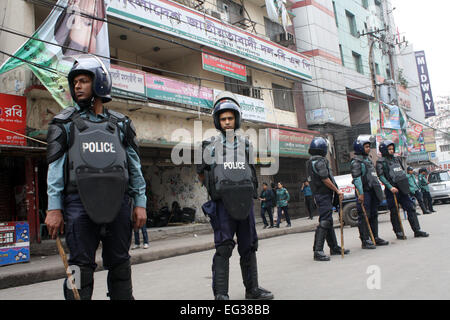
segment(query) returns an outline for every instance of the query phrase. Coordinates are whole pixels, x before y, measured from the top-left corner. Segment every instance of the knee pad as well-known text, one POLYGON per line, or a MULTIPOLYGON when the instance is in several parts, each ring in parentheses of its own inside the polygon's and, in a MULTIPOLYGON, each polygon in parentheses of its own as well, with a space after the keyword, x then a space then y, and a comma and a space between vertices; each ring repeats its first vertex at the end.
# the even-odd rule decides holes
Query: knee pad
POLYGON ((331 229, 333 225, 332 221, 328 220, 322 220, 321 222, 320 220, 319 226, 322 228, 327 229, 331 229))
POLYGON ((108 291, 108 296, 113 300, 133 300, 132 292, 131 271, 131 264, 129 259, 127 261, 112 268, 108 272, 107 279, 108 291))
MULTIPOLYGON (((93 291, 94 279, 93 274, 94 276, 94 270, 90 267, 79 266, 79 271, 77 275, 76 271, 73 275, 75 279, 75 284, 77 288, 81 300, 91 300, 93 291)), ((75 300, 75 297, 67 278, 66 278, 63 284, 63 288, 64 298, 67 300, 75 300)))
POLYGON ((222 244, 216 248, 216 254, 224 258, 228 259, 231 257, 233 249, 234 249, 234 243, 230 242, 227 242, 222 244))

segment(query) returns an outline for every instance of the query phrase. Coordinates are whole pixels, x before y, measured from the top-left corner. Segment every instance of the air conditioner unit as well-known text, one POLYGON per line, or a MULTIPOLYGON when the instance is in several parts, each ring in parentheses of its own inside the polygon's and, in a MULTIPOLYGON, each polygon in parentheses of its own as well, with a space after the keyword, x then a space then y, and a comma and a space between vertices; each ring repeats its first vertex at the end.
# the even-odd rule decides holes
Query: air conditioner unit
POLYGON ((220 20, 222 20, 222 14, 220 12, 214 11, 211 10, 210 13, 211 16, 220 20))
POLYGON ((293 45, 294 43, 294 35, 290 33, 284 33, 284 32, 277 35, 276 38, 275 42, 276 42, 284 46, 293 45))

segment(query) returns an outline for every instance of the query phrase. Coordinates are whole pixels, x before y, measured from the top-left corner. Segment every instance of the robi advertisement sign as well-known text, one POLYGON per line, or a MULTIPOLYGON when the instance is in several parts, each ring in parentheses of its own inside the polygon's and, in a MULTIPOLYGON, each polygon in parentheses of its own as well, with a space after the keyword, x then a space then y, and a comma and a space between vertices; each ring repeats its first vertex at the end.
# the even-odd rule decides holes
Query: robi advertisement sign
POLYGON ((0 145, 13 145, 26 146, 26 138, 13 133, 13 132, 25 135, 26 123, 26 97, 4 94, 0 94, 0 145))

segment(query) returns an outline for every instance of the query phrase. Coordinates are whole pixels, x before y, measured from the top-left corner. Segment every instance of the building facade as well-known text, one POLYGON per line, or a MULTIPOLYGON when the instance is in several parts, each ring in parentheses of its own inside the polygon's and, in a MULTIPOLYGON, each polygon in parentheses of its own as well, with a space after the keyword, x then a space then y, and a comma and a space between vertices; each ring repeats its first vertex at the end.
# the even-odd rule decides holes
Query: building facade
MULTIPOLYGON (((238 2, 227 0, 195 1, 185 0, 125 1, 111 0, 106 8, 111 63, 110 68, 113 80, 113 100, 106 107, 130 116, 137 130, 143 171, 147 184, 148 212, 155 212, 166 206, 170 208, 175 200, 183 207, 196 208, 196 221, 204 221, 201 205, 207 200, 207 196, 197 177, 194 163, 174 164, 172 148, 181 142, 191 147, 202 140, 216 134, 211 115, 213 99, 222 91, 232 91, 241 102, 243 110, 243 133, 248 135, 256 147, 262 138, 267 139, 276 128, 283 139, 280 148, 279 172, 269 175, 261 175, 261 168, 270 167, 275 160, 269 155, 258 155, 257 163, 259 182, 283 182, 291 194, 293 216, 306 215, 300 196, 299 184, 305 177, 305 162, 308 157, 307 146, 317 132, 308 130, 302 84, 312 80, 311 58, 294 50, 293 27, 288 25, 286 34, 282 25, 269 19, 264 0, 247 0, 238 2)), ((22 162, 23 179, 19 180, 14 177, 2 178, 2 183, 10 196, 0 199, 0 206, 11 206, 3 220, 11 219, 20 206, 13 198, 17 198, 21 187, 36 188, 33 210, 27 209, 29 219, 33 219, 33 238, 38 240, 46 209, 46 170, 45 145, 28 139, 23 146, 0 145, 1 171, 10 172, 22 162)), ((62 109, 49 92, 27 67, 21 67, 0 75, 0 93, 26 98, 26 135, 45 142, 49 122, 62 109)), ((0 18, 8 29, 30 37, 49 15, 56 1, 32 2, 2 1, 0 18)), ((0 35, 1 51, 12 54, 28 39, 3 31, 0 35)), ((0 53, 1 63, 10 57, 0 53)), ((259 202, 255 202, 256 213, 259 217, 259 202)))

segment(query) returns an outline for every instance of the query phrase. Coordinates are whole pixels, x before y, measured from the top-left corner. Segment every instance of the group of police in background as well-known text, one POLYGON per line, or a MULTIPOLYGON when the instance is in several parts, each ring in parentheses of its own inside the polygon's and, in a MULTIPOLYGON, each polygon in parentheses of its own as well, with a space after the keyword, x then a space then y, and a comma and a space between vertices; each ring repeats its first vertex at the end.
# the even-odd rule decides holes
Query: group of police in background
MULTIPOLYGON (((363 135, 357 138, 354 143, 354 149, 355 155, 351 162, 351 171, 357 199, 358 227, 363 249, 374 249, 378 246, 385 246, 390 243, 378 236, 378 205, 384 200, 382 188, 380 181, 385 185, 384 193, 390 212, 391 223, 397 239, 403 240, 407 238, 402 230, 399 219, 398 202, 407 213, 409 222, 415 237, 428 237, 429 234, 421 230, 414 204, 410 194, 414 195, 421 204, 422 198, 418 191, 420 185, 426 188, 428 183, 424 177, 420 177, 417 188, 409 188, 411 179, 407 174, 399 158, 395 156, 395 144, 389 140, 383 141, 378 148, 382 156, 374 165, 369 156, 370 148, 374 142, 373 136, 363 135), (367 222, 363 214, 367 215, 367 222), (375 244, 371 239, 372 234, 375 244)), ((310 145, 309 152, 311 156, 307 163, 307 178, 311 187, 318 210, 319 216, 319 224, 316 229, 313 248, 315 261, 329 261, 330 257, 324 253, 324 244, 326 240, 330 249, 330 255, 336 255, 341 254, 341 249, 338 245, 334 231, 332 218, 333 208, 338 207, 343 199, 343 194, 339 189, 335 181, 326 157, 328 152, 328 141, 321 137, 315 137, 310 145)), ((423 204, 422 208, 425 214, 433 210, 427 210, 423 204)), ((345 254, 349 254, 349 250, 344 250, 345 254)))

